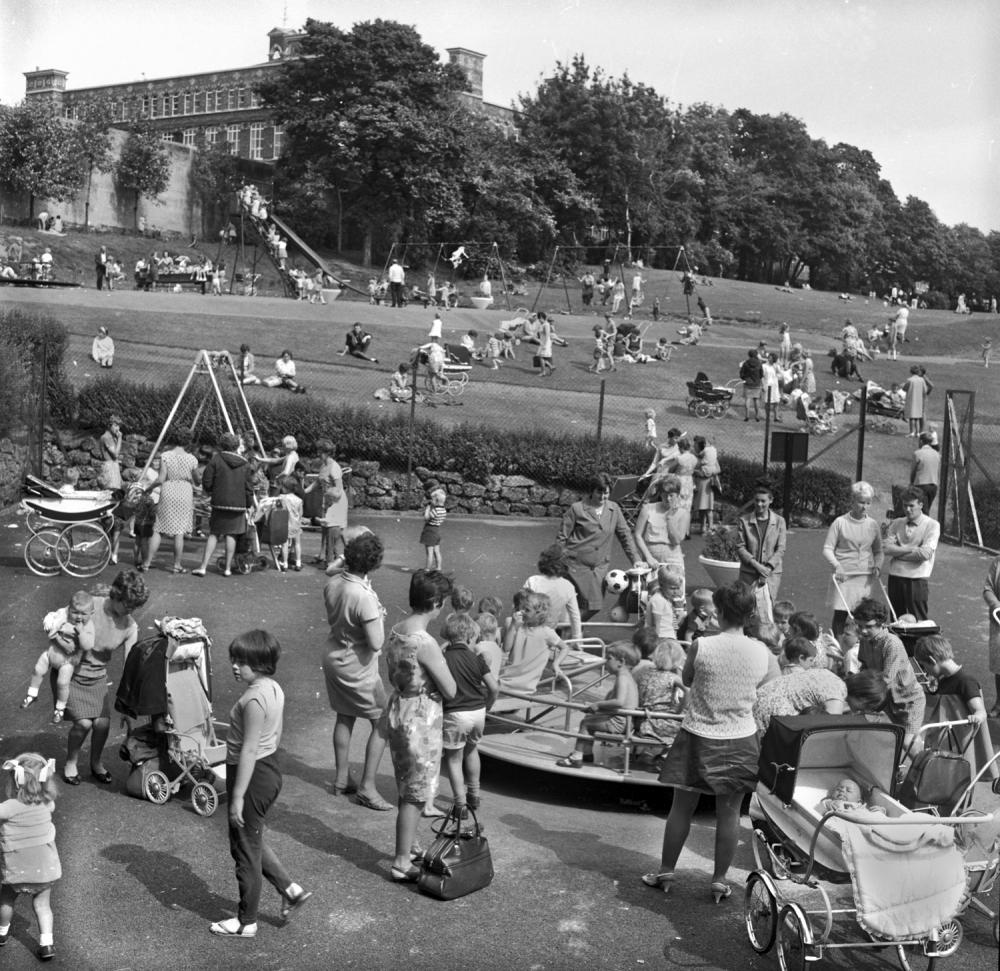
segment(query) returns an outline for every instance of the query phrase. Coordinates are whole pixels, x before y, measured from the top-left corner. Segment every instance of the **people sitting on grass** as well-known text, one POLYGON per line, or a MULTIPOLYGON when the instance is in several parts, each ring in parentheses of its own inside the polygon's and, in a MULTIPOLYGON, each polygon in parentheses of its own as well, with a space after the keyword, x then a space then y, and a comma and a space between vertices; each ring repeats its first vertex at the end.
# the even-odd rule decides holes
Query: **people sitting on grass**
POLYGON ((115 345, 113 340, 110 336, 107 327, 100 326, 92 344, 91 357, 100 367, 109 369, 113 366, 115 353, 115 345))
POLYGON ((346 333, 344 349, 339 352, 339 356, 344 356, 348 354, 356 358, 372 363, 378 363, 378 359, 370 356, 366 353, 372 341, 372 336, 364 331, 361 322, 355 322, 351 330, 346 333))
POLYGON ((291 351, 286 349, 275 363, 275 374, 266 378, 263 382, 265 386, 272 388, 282 387, 294 393, 302 394, 306 393, 305 387, 299 384, 296 379, 296 365, 293 359, 291 351))

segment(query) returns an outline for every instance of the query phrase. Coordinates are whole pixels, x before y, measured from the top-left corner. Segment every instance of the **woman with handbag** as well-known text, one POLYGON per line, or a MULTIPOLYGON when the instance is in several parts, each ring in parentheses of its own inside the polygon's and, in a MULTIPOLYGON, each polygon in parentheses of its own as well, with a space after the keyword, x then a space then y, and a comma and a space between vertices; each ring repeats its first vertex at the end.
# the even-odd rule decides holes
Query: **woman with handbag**
POLYGON ((320 440, 315 444, 321 460, 316 480, 304 491, 309 492, 322 490, 324 511, 321 521, 321 544, 320 555, 312 561, 328 569, 344 553, 343 531, 347 526, 347 515, 348 505, 346 492, 344 488, 342 467, 335 461, 335 446, 329 440, 320 440))
POLYGON ((442 750, 443 714, 442 697, 450 699, 456 695, 456 683, 445 662, 443 653, 427 628, 438 615, 451 590, 451 581, 439 571, 417 570, 412 576, 409 589, 410 615, 390 630, 386 651, 388 672, 393 691, 386 709, 383 726, 389 745, 398 791, 398 811, 395 834, 395 854, 390 874, 394 882, 415 882, 421 873, 413 861, 421 854, 415 845, 416 831, 423 807, 434 799, 442 750))

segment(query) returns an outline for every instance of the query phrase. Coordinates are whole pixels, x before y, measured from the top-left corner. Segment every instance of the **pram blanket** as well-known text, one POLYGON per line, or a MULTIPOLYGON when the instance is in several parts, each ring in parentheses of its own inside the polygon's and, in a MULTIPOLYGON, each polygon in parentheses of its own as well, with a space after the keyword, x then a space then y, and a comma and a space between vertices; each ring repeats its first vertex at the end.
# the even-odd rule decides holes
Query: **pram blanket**
POLYGON ((858 923, 865 930, 884 940, 902 940, 925 936, 952 918, 961 908, 966 891, 966 878, 962 856, 954 843, 954 830, 945 824, 933 824, 934 815, 919 813, 911 814, 915 825, 880 825, 885 816, 860 809, 850 820, 832 818, 828 825, 841 837, 843 856, 852 880, 858 923))

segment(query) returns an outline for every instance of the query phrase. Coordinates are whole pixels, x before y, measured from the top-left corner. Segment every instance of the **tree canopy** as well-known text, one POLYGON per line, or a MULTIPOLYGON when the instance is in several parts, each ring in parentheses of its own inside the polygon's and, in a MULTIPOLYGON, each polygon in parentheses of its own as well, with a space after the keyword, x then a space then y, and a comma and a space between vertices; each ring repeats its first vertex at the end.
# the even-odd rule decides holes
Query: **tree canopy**
POLYGON ((114 177, 120 189, 133 194, 133 219, 137 221, 137 211, 140 198, 144 196, 154 199, 165 190, 169 180, 170 170, 169 158, 158 133, 147 125, 136 123, 131 127, 114 166, 114 177))

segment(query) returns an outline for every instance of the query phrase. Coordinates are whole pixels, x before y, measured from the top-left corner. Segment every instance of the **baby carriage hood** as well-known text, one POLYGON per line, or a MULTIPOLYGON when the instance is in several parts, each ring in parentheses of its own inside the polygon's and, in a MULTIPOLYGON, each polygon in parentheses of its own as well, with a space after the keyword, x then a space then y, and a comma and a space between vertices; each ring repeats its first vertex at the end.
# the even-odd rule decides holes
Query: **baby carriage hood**
POLYGON ((868 786, 877 786, 891 796, 895 790, 895 770, 901 755, 904 731, 902 727, 890 724, 875 724, 860 716, 803 715, 773 717, 761 744, 759 763, 759 780, 786 805, 791 804, 795 790, 798 770, 808 768, 830 768, 843 767, 855 775, 864 776, 868 786))

